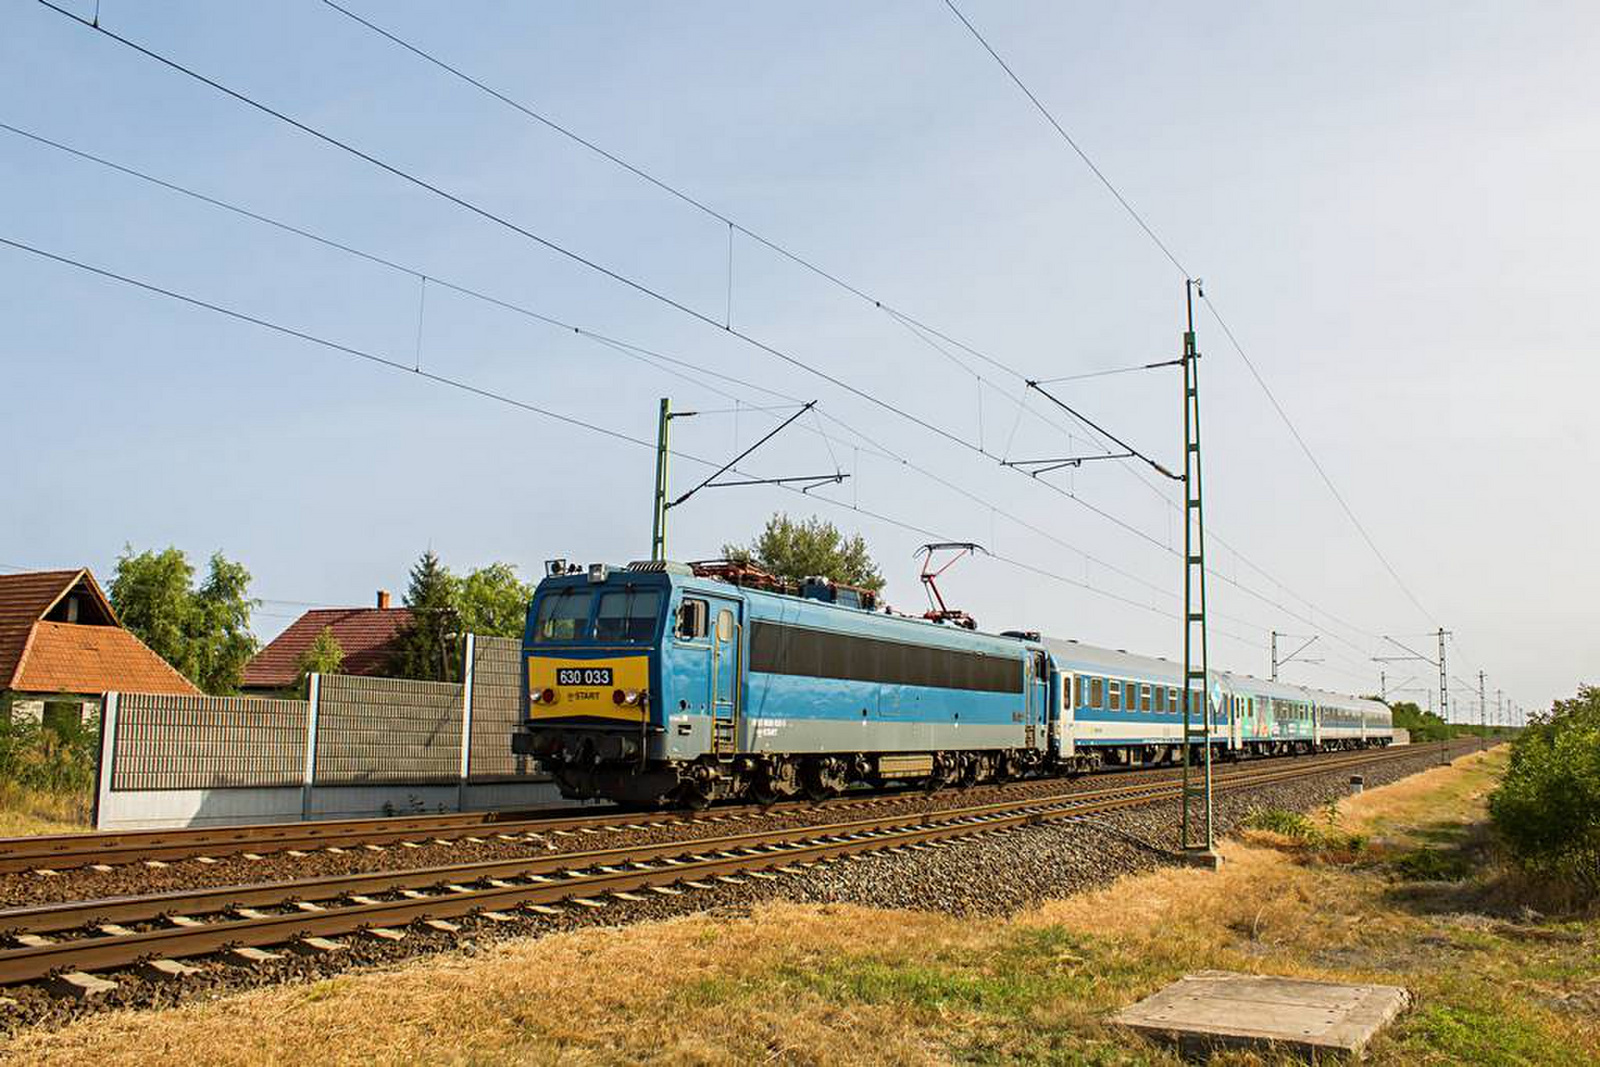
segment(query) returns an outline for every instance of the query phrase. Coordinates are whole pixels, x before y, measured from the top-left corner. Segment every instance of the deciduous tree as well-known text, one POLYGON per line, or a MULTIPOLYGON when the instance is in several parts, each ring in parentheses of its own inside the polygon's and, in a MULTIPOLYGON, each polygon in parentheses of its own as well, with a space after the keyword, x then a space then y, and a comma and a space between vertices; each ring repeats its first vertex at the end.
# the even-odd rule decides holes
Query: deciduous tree
POLYGON ((205 580, 196 589, 194 568, 177 547, 136 553, 128 545, 120 558, 110 589, 110 600, 124 626, 206 692, 220 694, 236 692, 244 666, 259 646, 249 628, 251 613, 259 602, 249 597, 250 573, 240 564, 228 560, 218 551, 211 556, 205 580))
POLYGON ((344 652, 330 627, 324 627, 297 660, 297 686, 303 696, 308 692, 310 674, 337 674, 344 660, 344 652))
POLYGON ((876 591, 883 587, 885 580, 871 558, 864 540, 859 534, 846 537, 833 524, 816 517, 796 521, 784 512, 770 518, 760 535, 748 546, 725 545, 722 552, 727 558, 749 561, 780 577, 796 581, 813 576, 823 576, 835 581, 876 591))

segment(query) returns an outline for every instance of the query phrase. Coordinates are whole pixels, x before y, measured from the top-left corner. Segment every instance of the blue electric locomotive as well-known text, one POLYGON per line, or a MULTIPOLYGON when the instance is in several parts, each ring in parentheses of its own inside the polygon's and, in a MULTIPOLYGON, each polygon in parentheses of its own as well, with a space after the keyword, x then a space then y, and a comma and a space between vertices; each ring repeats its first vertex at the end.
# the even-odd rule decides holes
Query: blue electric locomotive
POLYGON ((824 796, 857 782, 911 781, 927 786, 1001 779, 1034 771, 1047 761, 1051 709, 1060 706, 1048 653, 1038 641, 978 633, 867 609, 853 590, 816 579, 804 584, 798 596, 734 585, 669 561, 550 575, 537 587, 524 640, 524 680, 529 716, 512 740, 515 751, 536 756, 570 798, 604 797, 631 803, 673 802, 697 805, 728 795, 767 800, 790 795, 824 796))

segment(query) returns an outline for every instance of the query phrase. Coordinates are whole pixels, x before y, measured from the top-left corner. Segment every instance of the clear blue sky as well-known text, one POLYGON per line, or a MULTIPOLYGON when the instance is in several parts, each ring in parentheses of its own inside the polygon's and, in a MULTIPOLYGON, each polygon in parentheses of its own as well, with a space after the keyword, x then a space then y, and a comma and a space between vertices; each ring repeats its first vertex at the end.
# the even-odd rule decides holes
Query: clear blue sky
MULTIPOLYGON (((1324 636, 1285 677, 1352 691, 1375 691, 1377 635, 1453 629, 1452 671, 1535 707, 1598 677, 1596 421, 1592 252, 1600 243, 1600 91, 1594 69, 1600 13, 1592 4, 1079 5, 967 2, 966 12, 1197 275, 1345 496, 1425 610, 1412 603, 1361 541, 1211 319, 1202 313, 1208 504, 1213 541, 1213 663, 1265 673, 1269 630, 1324 636)), ((1176 355, 1182 279, 937 0, 879 4, 386 4, 349 0, 352 7, 859 286, 1034 378, 1076 374, 1176 355)), ((849 509, 853 504, 1004 555, 957 566, 945 591, 983 621, 1174 656, 1178 535, 1169 487, 1110 462, 1052 476, 1077 502, 228 99, 36 4, 17 0, 0 11, 0 120, 557 317, 749 382, 687 381, 570 333, 432 286, 421 321, 421 366, 640 438, 652 437, 658 397, 705 410, 780 403, 760 388, 819 402, 830 443, 809 419, 745 465, 751 475, 853 473, 827 504, 775 489, 708 491, 672 515, 671 554, 696 559, 751 535, 774 508, 822 515, 868 537, 899 608, 922 609, 912 551, 925 537, 849 509), (875 453, 904 455, 982 503, 875 453)), ((535 576, 549 556, 624 561, 648 554, 650 451, 0 248, 9 473, 0 565, 90 566, 107 578, 123 545, 223 551, 251 568, 268 637, 306 602, 364 604, 430 545, 457 569, 505 559, 535 576)), ((310 0, 268 5, 103 0, 102 23, 720 320, 728 309, 728 233, 721 225, 310 0)), ((0 132, 0 234, 411 364, 418 354, 419 282, 0 132)), ((964 369, 887 316, 741 238, 733 249, 732 322, 742 330, 990 451, 1025 458, 1094 448, 1038 407, 1018 420, 1019 379, 967 357, 964 369)), ((1167 371, 1063 383, 1072 401, 1164 460, 1179 456, 1179 382, 1167 371)), ((678 422, 675 445, 697 457, 729 457, 786 414, 743 411, 678 422)), ((1430 666, 1391 664, 1390 680, 1431 684, 1430 666)), ((679 459, 677 486, 709 472, 679 459)))

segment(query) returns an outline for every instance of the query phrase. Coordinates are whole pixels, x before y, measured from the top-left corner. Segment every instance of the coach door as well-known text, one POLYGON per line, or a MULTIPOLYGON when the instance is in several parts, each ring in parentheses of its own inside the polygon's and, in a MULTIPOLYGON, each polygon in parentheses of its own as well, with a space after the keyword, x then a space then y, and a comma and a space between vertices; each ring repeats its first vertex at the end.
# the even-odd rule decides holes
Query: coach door
POLYGON ((1025 746, 1031 749, 1036 747, 1039 724, 1045 722, 1048 711, 1049 662, 1044 652, 1030 652, 1025 663, 1026 712, 1025 719, 1025 746))
POLYGON ((739 620, 739 603, 711 597, 712 668, 711 672, 712 752, 719 755, 730 754, 738 750, 738 735, 741 680, 744 673, 741 650, 742 627, 739 620))

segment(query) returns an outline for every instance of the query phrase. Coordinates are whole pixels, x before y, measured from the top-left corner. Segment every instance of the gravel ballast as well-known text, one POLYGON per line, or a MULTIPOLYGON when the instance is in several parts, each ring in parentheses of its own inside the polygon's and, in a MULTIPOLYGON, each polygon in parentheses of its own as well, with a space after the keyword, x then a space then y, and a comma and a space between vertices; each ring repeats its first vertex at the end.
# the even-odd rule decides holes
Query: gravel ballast
MULTIPOLYGON (((965 838, 946 845, 851 857, 773 879, 747 877, 678 895, 645 894, 638 902, 609 899, 601 909, 566 904, 556 916, 516 910, 503 922, 479 916, 450 920, 460 929, 445 932, 414 923, 397 942, 360 934, 339 937, 340 950, 307 956, 286 952, 271 962, 237 966, 212 956, 188 961, 199 973, 180 979, 149 979, 132 970, 106 973, 117 988, 86 1001, 55 995, 39 985, 0 990, 0 1030, 57 1025, 106 1008, 156 1008, 287 981, 306 981, 356 969, 384 968, 419 955, 450 951, 472 955, 494 941, 584 928, 654 920, 695 913, 745 913, 753 904, 772 899, 928 910, 963 916, 1001 916, 1038 902, 1107 883, 1123 875, 1183 861, 1168 849, 1176 845, 1177 803, 1159 802, 1074 820, 1041 824, 965 838)), ((1301 779, 1217 793, 1214 820, 1219 836, 1229 831, 1252 809, 1267 805, 1309 810, 1347 794, 1350 767, 1301 779)), ((1415 758, 1399 758, 1362 767, 1368 787, 1385 784, 1440 763, 1437 748, 1419 749, 1415 758)), ((974 802, 975 791, 960 795, 962 804, 974 802)), ((598 847, 598 838, 585 835, 586 847, 598 847)), ((717 823, 715 832, 729 832, 728 823, 717 823)), ((462 862, 459 854, 443 862, 462 862)))

